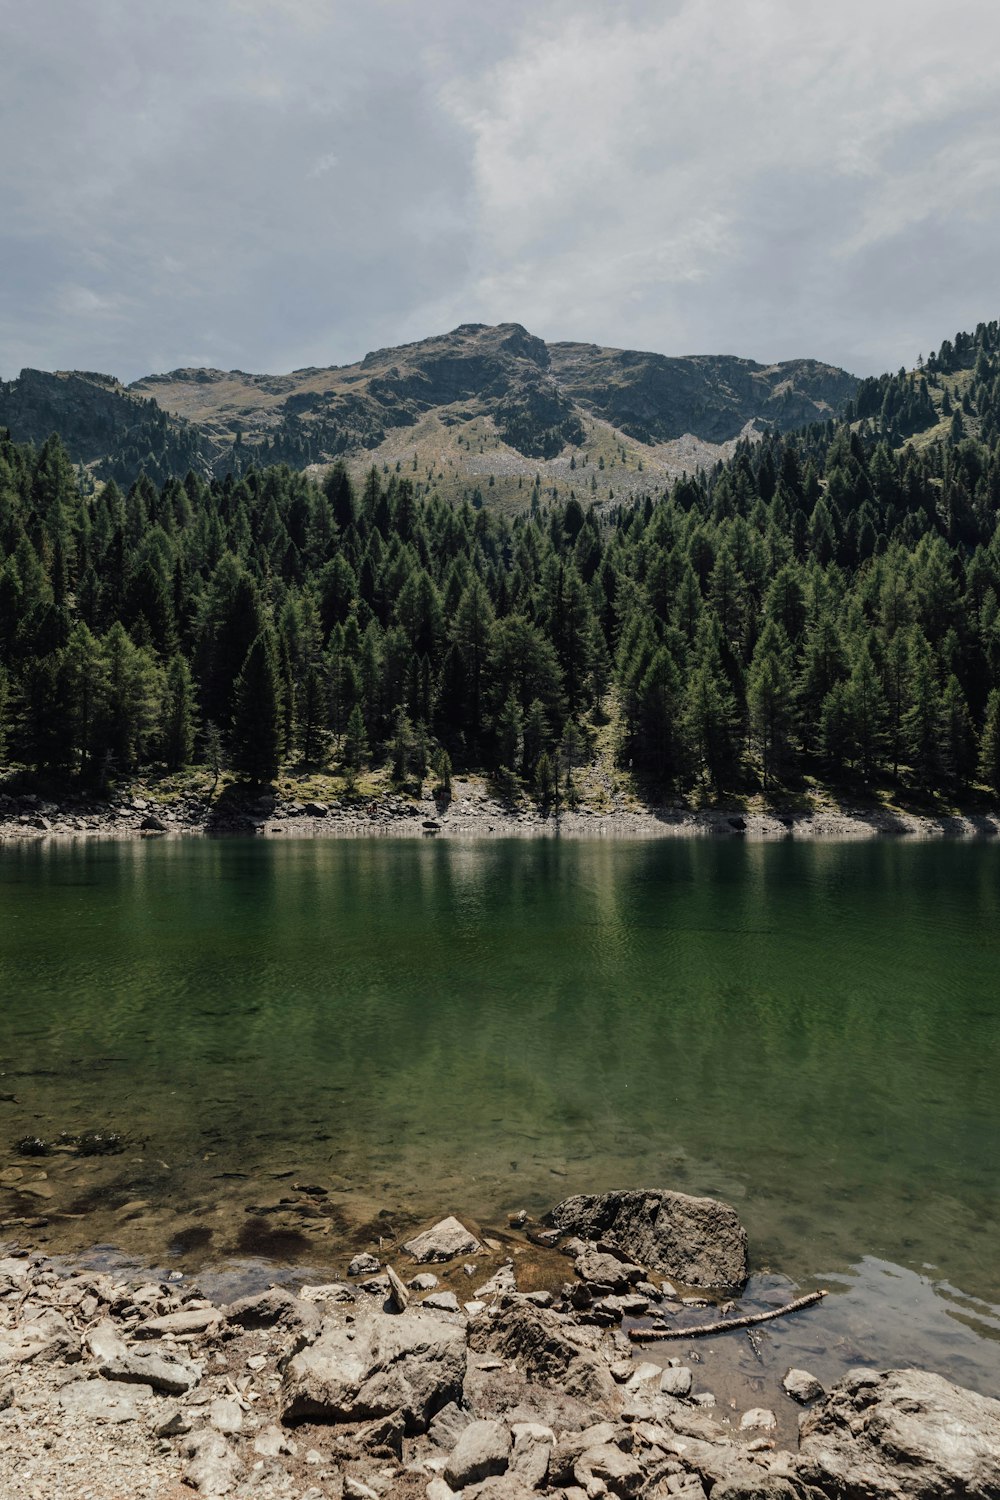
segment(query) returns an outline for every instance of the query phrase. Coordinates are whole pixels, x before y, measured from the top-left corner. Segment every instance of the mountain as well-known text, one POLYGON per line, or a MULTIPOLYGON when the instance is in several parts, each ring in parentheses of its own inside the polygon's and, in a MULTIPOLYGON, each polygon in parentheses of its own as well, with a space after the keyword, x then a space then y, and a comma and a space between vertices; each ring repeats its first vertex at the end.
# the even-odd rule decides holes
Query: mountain
POLYGON ((859 382, 845 371, 808 359, 766 366, 730 356, 674 357, 574 343, 547 344, 517 324, 465 324, 447 334, 374 352, 353 366, 301 369, 279 376, 189 368, 144 377, 126 388, 103 374, 24 371, 18 380, 0 384, 0 420, 16 440, 40 442, 57 430, 73 459, 127 484, 141 468, 159 481, 170 474, 242 472, 252 463, 286 463, 297 469, 343 457, 357 470, 375 463, 409 464, 453 498, 483 487, 510 496, 540 472, 546 485, 557 485, 580 465, 585 471, 575 482, 606 498, 611 463, 619 468, 619 491, 631 492, 630 472, 647 486, 716 461, 750 424, 766 424, 785 431, 833 416, 854 396, 859 382))

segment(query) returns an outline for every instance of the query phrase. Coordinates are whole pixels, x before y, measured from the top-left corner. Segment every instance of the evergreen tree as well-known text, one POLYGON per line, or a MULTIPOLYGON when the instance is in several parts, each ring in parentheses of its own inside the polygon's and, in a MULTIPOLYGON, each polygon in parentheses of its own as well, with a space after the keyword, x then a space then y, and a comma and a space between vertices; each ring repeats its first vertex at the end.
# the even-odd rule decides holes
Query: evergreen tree
POLYGON ((369 751, 365 721, 360 705, 355 703, 348 718, 343 748, 343 761, 345 766, 357 772, 368 756, 369 751))
POLYGON ((234 688, 233 724, 230 739, 230 758, 233 768, 257 783, 268 783, 278 774, 283 736, 283 716, 280 675, 277 646, 273 631, 268 629, 261 632, 250 647, 234 688))
POLYGON ((143 757, 155 729, 160 695, 160 674, 151 655, 143 649, 134 645, 120 622, 115 622, 102 643, 98 739, 99 749, 118 771, 131 771, 143 757))
POLYGON ((994 687, 988 696, 980 746, 978 769, 979 779, 995 794, 1000 796, 1000 689, 994 687))
POLYGON ((786 758, 793 726, 794 698, 791 654, 784 628, 769 619, 755 649, 748 678, 747 697, 751 734, 760 758, 762 782, 766 789, 786 758))
POLYGON ((192 758, 195 740, 196 710, 193 678, 187 662, 181 655, 173 655, 166 671, 160 723, 160 738, 162 753, 168 769, 175 770, 188 766, 192 758))

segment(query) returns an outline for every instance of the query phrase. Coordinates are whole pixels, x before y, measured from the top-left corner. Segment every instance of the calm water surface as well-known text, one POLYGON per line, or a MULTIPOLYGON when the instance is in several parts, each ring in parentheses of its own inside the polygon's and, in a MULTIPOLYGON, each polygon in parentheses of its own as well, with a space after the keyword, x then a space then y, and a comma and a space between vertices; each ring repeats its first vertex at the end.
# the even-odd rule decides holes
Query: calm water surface
POLYGON ((1000 1106, 1000 847, 938 843, 755 844, 673 839, 654 842, 207 841, 4 846, 0 860, 0 1092, 0 1161, 40 1180, 35 1195, 0 1189, 0 1218, 50 1212, 49 1244, 73 1250, 102 1239, 151 1258, 262 1253, 317 1259, 317 1248, 453 1209, 496 1224, 521 1206, 539 1212, 569 1192, 648 1183, 730 1198, 748 1226, 756 1271, 857 1285, 894 1277, 952 1299, 946 1326, 986 1339, 1000 1332, 1000 1106), (66 1152, 33 1163, 7 1148, 18 1137, 107 1128, 127 1132, 130 1148, 117 1158, 83 1160, 66 1152), (323 1218, 292 1230, 276 1207, 298 1182, 327 1188, 323 1218))

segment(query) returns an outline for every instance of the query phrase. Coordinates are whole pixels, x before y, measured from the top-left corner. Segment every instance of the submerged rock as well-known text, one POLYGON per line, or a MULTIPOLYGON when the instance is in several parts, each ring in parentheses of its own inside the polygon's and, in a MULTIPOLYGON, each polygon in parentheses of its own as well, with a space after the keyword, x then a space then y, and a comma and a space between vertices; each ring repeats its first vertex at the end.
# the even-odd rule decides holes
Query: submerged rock
POLYGON ((548 1216, 549 1222, 560 1231, 610 1243, 637 1263, 695 1286, 742 1286, 748 1274, 747 1234, 731 1206, 718 1200, 691 1196, 667 1190, 637 1190, 573 1196, 560 1202, 548 1216))
POLYGON ((790 1397, 801 1404, 810 1403, 825 1394, 824 1388, 818 1380, 808 1372, 797 1368, 790 1368, 782 1381, 783 1388, 790 1397))

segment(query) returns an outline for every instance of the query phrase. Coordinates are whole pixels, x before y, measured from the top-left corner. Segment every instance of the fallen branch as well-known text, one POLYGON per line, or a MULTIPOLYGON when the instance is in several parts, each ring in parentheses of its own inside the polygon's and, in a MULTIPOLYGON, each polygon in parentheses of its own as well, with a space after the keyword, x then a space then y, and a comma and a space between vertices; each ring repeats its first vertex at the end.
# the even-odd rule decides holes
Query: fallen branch
POLYGON ((672 1339, 691 1338, 744 1328, 769 1321, 812 1305, 827 1295, 826 1290, 818 1290, 777 1308, 765 1312, 718 1320, 714 1323, 684 1328, 629 1328, 628 1335, 633 1342, 640 1343, 672 1339))

